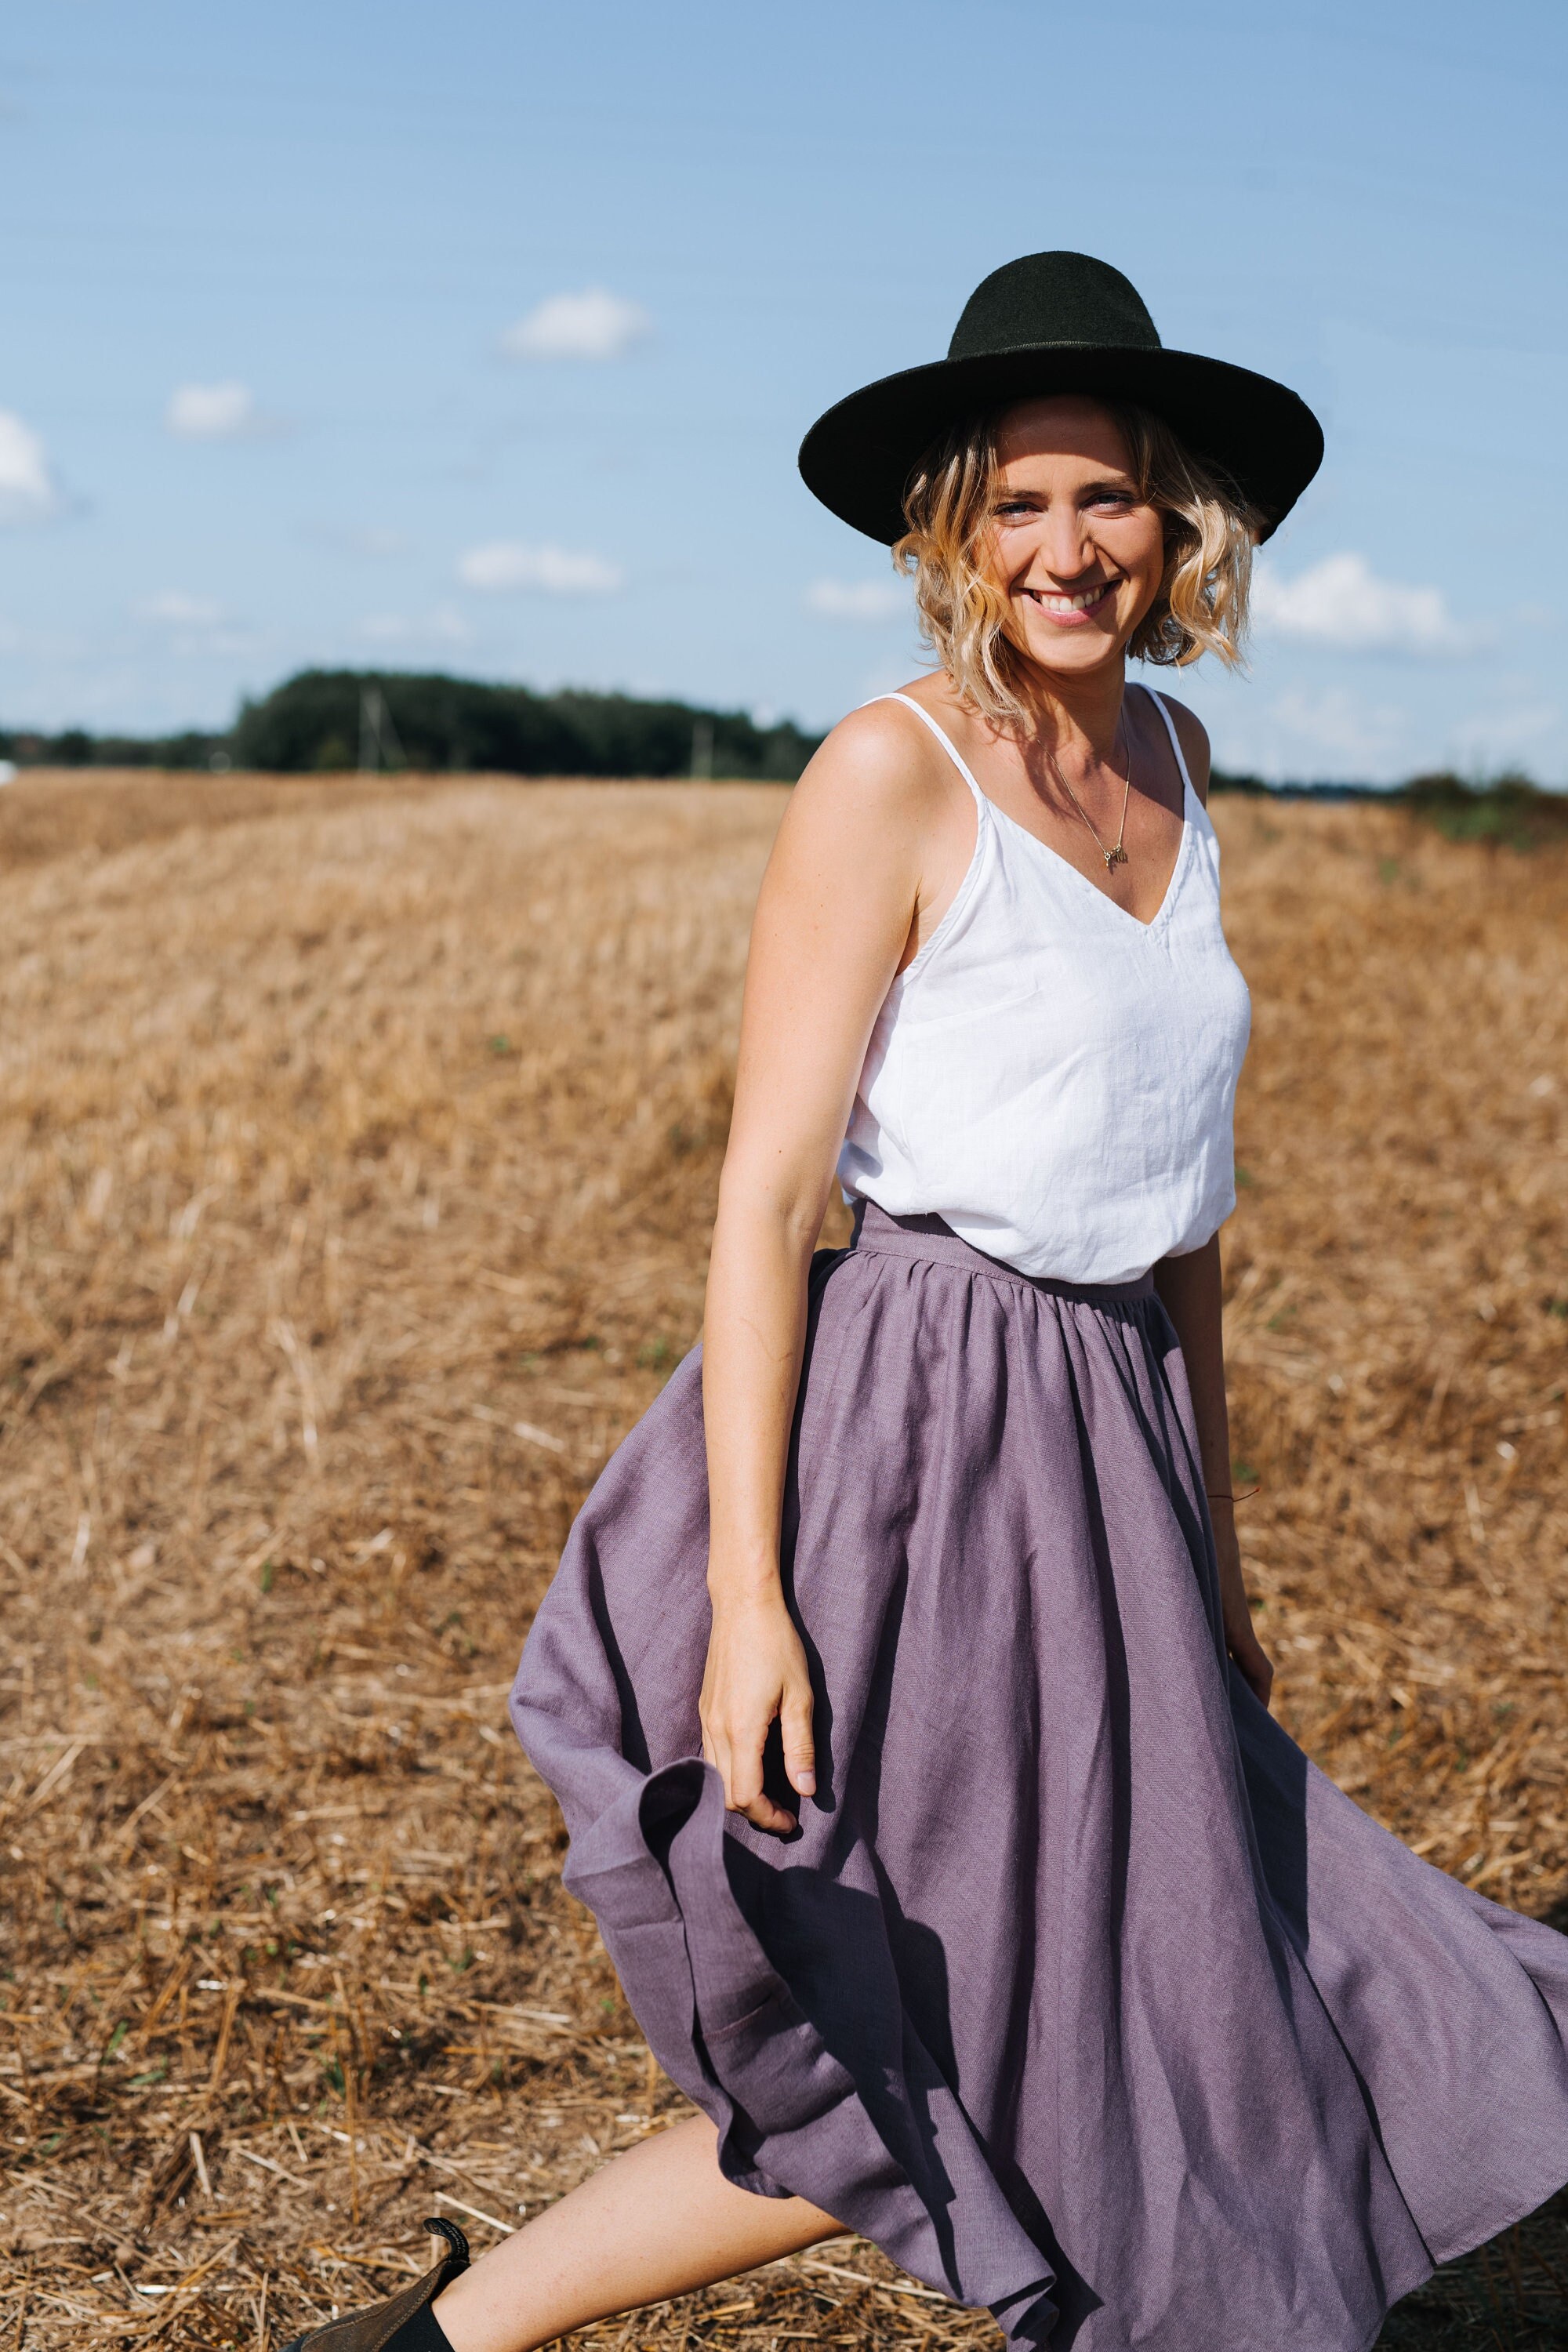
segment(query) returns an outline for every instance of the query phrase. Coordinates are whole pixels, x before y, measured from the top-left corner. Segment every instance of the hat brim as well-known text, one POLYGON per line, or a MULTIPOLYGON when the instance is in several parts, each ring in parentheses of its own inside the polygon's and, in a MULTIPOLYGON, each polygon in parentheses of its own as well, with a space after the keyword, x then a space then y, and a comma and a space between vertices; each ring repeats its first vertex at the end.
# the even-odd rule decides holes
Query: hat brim
POLYGON ((1300 396, 1273 380, 1224 362, 1161 348, 1116 348, 1054 343, 931 363, 884 378, 840 400, 813 425, 799 451, 799 470, 813 494, 842 520, 889 546, 907 530, 902 499, 920 457, 937 436, 963 416, 1033 398, 1078 392, 1138 403, 1167 421, 1189 449, 1221 467, 1264 519, 1263 540, 1271 535, 1314 477, 1323 458, 1323 435, 1317 419, 1300 396))

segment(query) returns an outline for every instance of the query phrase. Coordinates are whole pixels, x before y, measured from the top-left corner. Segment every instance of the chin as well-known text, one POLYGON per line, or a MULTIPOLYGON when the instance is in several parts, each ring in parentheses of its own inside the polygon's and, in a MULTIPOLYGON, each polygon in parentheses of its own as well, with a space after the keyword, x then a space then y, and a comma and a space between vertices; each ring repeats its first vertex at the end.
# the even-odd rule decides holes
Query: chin
POLYGON ((1121 658, 1123 648, 1120 638, 1096 631, 1055 632, 1042 643, 1040 636, 1031 632, 1025 647, 1031 661, 1045 671, 1083 673, 1121 658))

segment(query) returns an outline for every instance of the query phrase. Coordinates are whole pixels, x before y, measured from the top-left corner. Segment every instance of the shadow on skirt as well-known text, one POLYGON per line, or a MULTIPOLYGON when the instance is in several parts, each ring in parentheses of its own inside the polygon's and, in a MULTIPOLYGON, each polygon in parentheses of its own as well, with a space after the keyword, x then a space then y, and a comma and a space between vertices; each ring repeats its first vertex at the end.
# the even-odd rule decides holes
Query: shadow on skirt
POLYGON ((1310 1765, 1227 1665, 1188 1392, 1176 1339, 1151 1284, 1097 1290, 1029 1280, 976 1253, 938 1223, 868 1210, 854 1249, 818 1255, 785 1517, 786 1581, 816 1684, 819 1792, 787 1841, 725 1815, 718 1777, 700 1763, 697 1705, 708 1635, 706 1485, 699 1357, 689 1357, 594 1487, 526 1646, 511 1704, 522 1746, 560 1800, 572 1839, 565 1884, 594 1910, 637 2021, 668 2075, 718 2124, 723 2170, 752 2191, 805 2196, 956 2300, 991 2306, 1013 2336, 1090 2352, 1359 2352, 1397 2296, 1544 2200, 1568 2176, 1568 1938, 1494 1906, 1412 1855, 1310 1765))

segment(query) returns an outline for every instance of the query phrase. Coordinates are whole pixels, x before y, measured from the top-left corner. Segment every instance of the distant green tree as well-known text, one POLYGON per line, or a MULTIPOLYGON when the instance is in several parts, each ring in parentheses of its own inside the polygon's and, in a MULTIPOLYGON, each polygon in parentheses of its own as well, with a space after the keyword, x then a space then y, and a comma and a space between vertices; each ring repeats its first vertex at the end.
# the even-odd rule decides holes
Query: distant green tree
POLYGON ((1546 840, 1568 840, 1568 794, 1543 792, 1523 774, 1510 770, 1482 786, 1472 785, 1448 771, 1422 775, 1405 785, 1398 795, 1420 819, 1431 824, 1451 839, 1507 845, 1518 850, 1530 850, 1546 840))
POLYGON ((237 766, 297 772, 354 765, 364 695, 378 693, 408 766, 421 770, 571 775, 669 777, 690 773, 699 727, 708 727, 713 773, 726 778, 795 780, 819 740, 787 722, 763 730, 745 712, 714 712, 677 701, 570 691, 545 697, 521 686, 489 684, 437 674, 310 670, 289 679, 262 699, 244 704, 227 748, 237 766))
POLYGON ((575 741, 552 718, 544 700, 520 688, 497 688, 440 675, 310 670, 290 678, 262 699, 243 704, 229 748, 236 765, 295 773, 356 764, 363 693, 378 690, 408 765, 418 769, 460 772, 483 769, 517 772, 582 772, 573 758, 575 741))
POLYGON ((0 730, 0 756, 30 765, 205 769, 225 756, 228 738, 222 733, 189 730, 170 737, 94 736, 75 727, 54 735, 26 730, 0 730))

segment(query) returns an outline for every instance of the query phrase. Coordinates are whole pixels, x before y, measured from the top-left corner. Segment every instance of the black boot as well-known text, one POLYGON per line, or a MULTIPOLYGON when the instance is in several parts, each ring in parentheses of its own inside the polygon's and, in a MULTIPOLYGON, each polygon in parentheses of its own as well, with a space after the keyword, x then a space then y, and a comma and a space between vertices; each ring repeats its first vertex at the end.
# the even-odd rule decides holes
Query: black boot
POLYGON ((283 2352, 438 2352, 447 2342, 429 2307, 437 2296, 469 2266, 469 2250, 464 2232, 455 2224, 439 2217, 423 2223, 429 2235, 444 2242, 447 2251, 439 2262, 421 2278, 375 2305, 297 2336, 283 2352))

